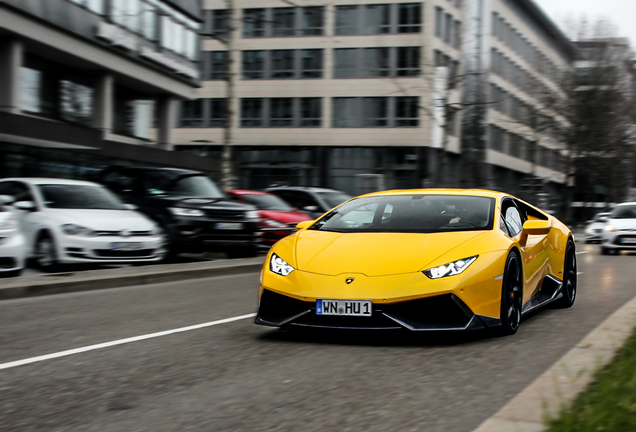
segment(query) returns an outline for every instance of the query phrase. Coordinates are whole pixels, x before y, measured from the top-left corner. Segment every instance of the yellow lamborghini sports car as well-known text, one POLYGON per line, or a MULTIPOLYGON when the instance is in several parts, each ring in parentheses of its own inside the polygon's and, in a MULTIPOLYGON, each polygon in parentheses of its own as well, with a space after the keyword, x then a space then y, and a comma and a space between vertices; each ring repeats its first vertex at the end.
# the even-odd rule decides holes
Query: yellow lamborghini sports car
POLYGON ((263 268, 259 307, 255 323, 268 326, 355 329, 405 329, 416 331, 464 330, 498 327, 503 334, 515 334, 523 315, 553 301, 563 308, 572 306, 576 298, 577 270, 574 240, 571 231, 556 218, 510 195, 486 190, 423 189, 380 192, 351 199, 316 220, 298 223, 298 231, 275 244, 268 254, 263 268))

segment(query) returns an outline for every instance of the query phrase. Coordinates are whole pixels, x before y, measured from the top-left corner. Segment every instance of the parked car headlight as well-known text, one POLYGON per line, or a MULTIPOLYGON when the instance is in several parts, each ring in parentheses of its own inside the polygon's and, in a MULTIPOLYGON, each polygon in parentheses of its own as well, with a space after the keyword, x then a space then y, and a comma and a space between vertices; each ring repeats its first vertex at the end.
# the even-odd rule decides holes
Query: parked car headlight
POLYGON ((96 232, 89 228, 82 226, 74 224, 62 224, 62 230, 65 234, 70 235, 86 237, 92 237, 96 236, 96 232))
POLYGON ((17 229, 18 226, 16 218, 11 214, 9 214, 5 220, 1 222, 0 223, 0 230, 12 230, 17 229))
POLYGON ((286 262, 281 258, 273 253, 270 262, 270 270, 274 273, 279 275, 286 276, 295 270, 295 269, 286 262))
POLYGON ((423 273, 428 277, 432 279, 436 279, 440 278, 459 274, 466 270, 477 258, 477 256, 467 258, 463 259, 443 265, 432 268, 424 271, 423 273))
POLYGON ((150 235, 153 236, 159 236, 163 235, 163 229, 157 226, 150 231, 150 235))
POLYGON ((258 211, 247 211, 245 215, 246 219, 249 219, 256 220, 260 219, 260 215, 259 215, 258 211))
POLYGON ((615 232, 616 230, 616 229, 613 225, 609 224, 606 224, 604 228, 605 231, 610 232, 615 232))
POLYGON ((275 220, 269 219, 264 219, 261 221, 263 226, 271 228, 285 228, 288 226, 287 225, 281 222, 275 220))
POLYGON ((187 216, 200 217, 205 215, 204 211, 197 209, 184 208, 174 207, 169 208, 173 215, 180 216, 187 216))

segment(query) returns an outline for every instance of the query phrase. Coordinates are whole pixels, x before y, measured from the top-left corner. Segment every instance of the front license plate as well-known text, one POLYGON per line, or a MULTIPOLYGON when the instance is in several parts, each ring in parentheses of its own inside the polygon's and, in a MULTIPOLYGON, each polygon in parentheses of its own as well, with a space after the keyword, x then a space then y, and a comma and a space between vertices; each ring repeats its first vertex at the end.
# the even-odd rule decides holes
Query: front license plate
POLYGON ((636 244, 636 239, 627 238, 623 238, 621 242, 623 244, 636 244))
POLYGON ((216 223, 215 228, 219 230, 240 230, 244 227, 242 223, 216 223))
POLYGON ((359 316, 371 316, 372 312, 372 302, 367 300, 340 300, 318 299, 316 303, 316 314, 323 315, 359 316))
POLYGON ((139 242, 112 242, 109 246, 110 250, 119 251, 126 251, 139 250, 143 248, 143 244, 139 242))

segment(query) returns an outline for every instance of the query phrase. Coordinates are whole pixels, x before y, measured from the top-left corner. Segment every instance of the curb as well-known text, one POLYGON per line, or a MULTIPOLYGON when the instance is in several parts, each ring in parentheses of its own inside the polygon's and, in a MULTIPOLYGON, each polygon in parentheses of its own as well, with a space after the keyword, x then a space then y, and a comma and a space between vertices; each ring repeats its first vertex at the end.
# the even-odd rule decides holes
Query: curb
POLYGON ((636 297, 615 312, 562 357, 551 367, 496 413, 472 432, 539 432, 545 429, 544 420, 546 416, 557 416, 561 408, 570 404, 580 392, 586 388, 595 372, 610 361, 631 333, 636 323, 636 297))
POLYGON ((0 288, 0 300, 7 300, 28 297, 95 290, 138 285, 142 285, 219 276, 232 275, 260 271, 265 257, 229 260, 221 260, 202 263, 164 265, 160 270, 147 270, 152 267, 135 268, 136 272, 131 273, 128 268, 112 270, 100 270, 77 273, 66 273, 55 274, 42 277, 58 277, 63 280, 43 280, 39 277, 29 281, 22 281, 8 284, 0 288))

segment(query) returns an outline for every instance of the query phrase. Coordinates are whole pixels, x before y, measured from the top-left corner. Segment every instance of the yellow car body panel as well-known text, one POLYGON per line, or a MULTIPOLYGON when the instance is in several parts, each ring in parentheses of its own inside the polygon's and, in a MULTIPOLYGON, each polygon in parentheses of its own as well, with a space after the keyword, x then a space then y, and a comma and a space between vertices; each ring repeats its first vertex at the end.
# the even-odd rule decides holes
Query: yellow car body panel
POLYGON ((569 229, 555 218, 518 199, 538 213, 539 217, 529 216, 528 220, 548 220, 551 226, 547 234, 537 235, 520 234, 511 238, 499 228, 502 199, 515 198, 503 193, 476 190, 437 189, 393 191, 364 195, 465 195, 495 198, 494 226, 489 230, 425 233, 397 233, 375 232, 344 233, 302 229, 276 243, 267 255, 263 269, 260 293, 266 290, 310 304, 320 299, 369 300, 375 305, 393 304, 448 294, 456 296, 476 315, 499 319, 501 314, 502 282, 507 256, 516 249, 522 260, 523 304, 528 304, 539 291, 546 276, 550 275, 558 280, 563 278, 564 258, 567 244, 572 235, 569 229), (478 258, 461 274, 435 279, 428 278, 422 271, 474 256, 478 258), (296 270, 285 276, 270 271, 270 261, 274 253, 296 270))

